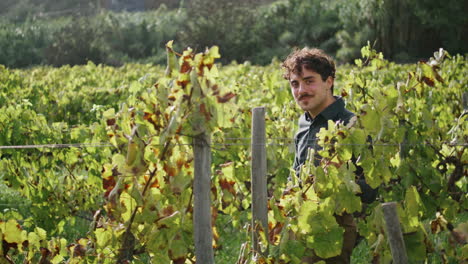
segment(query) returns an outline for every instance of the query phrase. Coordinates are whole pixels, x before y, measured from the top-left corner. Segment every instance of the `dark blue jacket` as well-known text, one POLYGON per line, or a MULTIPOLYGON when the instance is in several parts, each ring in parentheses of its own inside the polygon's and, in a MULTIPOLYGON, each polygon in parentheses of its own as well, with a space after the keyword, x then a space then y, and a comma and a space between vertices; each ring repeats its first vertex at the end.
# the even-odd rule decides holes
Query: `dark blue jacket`
MULTIPOLYGON (((293 168, 298 176, 299 174, 301 165, 305 163, 310 147, 317 151, 323 148, 317 144, 318 140, 316 136, 320 129, 328 127, 328 121, 331 120, 335 122, 341 121, 346 125, 355 114, 346 109, 343 99, 340 97, 335 97, 336 101, 330 105, 314 118, 311 117, 307 111, 299 118, 299 129, 295 136, 295 156, 293 168)), ((370 187, 366 182, 361 168, 357 166, 356 174, 357 176, 356 182, 361 188, 362 193, 360 195, 362 201, 366 203, 370 203, 374 201, 377 194, 377 190, 370 187)), ((314 165, 318 166, 321 158, 317 153, 315 156, 314 165)))

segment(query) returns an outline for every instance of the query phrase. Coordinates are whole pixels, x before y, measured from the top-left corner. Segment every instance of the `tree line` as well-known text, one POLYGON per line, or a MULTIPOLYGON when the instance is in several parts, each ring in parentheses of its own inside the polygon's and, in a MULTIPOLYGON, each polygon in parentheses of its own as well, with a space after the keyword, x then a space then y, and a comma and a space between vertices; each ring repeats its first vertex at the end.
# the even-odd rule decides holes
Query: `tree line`
POLYGON ((27 67, 32 65, 45 64, 58 66, 82 64, 90 61, 118 66, 128 62, 161 63, 165 61, 165 43, 169 40, 175 40, 175 45, 181 48, 189 46, 200 51, 209 46, 217 45, 221 48, 222 63, 250 61, 262 65, 270 63, 273 58, 283 58, 295 47, 312 46, 321 48, 334 55, 339 62, 351 62, 360 55, 360 49, 369 42, 376 49, 383 52, 391 60, 399 62, 412 62, 429 56, 441 47, 453 54, 467 52, 468 20, 465 14, 468 2, 460 0, 448 0, 443 2, 432 0, 332 0, 328 1, 312 0, 282 0, 278 1, 191 0, 172 1, 158 0, 143 0, 142 5, 148 10, 140 12, 111 11, 110 0, 96 0, 64 1, 59 4, 48 0, 31 0, 15 1, 5 0, 0 5, 0 63, 10 67, 27 67))

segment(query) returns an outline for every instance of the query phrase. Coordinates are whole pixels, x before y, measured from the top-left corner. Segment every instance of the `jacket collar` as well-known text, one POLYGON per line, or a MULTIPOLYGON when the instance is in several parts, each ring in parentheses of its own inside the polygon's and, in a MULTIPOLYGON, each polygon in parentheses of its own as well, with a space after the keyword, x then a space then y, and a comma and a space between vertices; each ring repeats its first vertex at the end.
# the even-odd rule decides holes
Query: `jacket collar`
MULTIPOLYGON (((322 117, 326 120, 334 120, 343 110, 345 106, 344 101, 342 97, 334 96, 336 100, 321 112, 317 115, 315 119, 322 117)), ((314 120, 308 112, 305 112, 305 120, 309 122, 311 122, 314 120)))

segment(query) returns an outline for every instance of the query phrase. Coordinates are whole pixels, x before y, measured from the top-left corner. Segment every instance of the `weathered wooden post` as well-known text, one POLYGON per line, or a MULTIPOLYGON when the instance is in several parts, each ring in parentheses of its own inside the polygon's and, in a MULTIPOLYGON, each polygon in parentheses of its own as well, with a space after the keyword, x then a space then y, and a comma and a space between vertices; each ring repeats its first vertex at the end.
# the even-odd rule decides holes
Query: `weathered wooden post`
POLYGON ((386 232, 391 251, 392 256, 394 264, 407 264, 408 260, 405 246, 398 216, 395 202, 383 203, 382 206, 386 227, 386 232))
POLYGON ((265 116, 265 107, 258 107, 252 109, 252 133, 251 137, 252 139, 251 144, 252 152, 251 175, 252 209, 252 237, 254 254, 265 254, 266 252, 261 252, 259 244, 259 233, 261 229, 268 238, 267 193, 267 180, 266 176, 267 172, 266 143, 265 116))
POLYGON ((194 204, 194 210, 193 214, 195 246, 196 263, 205 264, 213 264, 214 260, 212 242, 213 232, 212 234, 211 217, 211 203, 210 199, 211 181, 211 160, 210 137, 207 131, 193 137, 194 153, 194 182, 193 186, 194 204))

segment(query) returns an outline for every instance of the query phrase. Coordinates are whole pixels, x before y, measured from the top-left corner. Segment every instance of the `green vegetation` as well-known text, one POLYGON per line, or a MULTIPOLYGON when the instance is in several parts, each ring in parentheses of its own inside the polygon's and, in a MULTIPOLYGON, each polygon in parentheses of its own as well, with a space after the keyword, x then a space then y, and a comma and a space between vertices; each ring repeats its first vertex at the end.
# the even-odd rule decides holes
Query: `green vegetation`
POLYGON ((247 61, 259 65, 267 65, 275 58, 284 58, 293 47, 313 46, 321 48, 336 57, 339 62, 351 62, 360 56, 360 48, 370 42, 375 49, 384 53, 389 60, 400 62, 413 62, 426 58, 428 54, 441 47, 453 54, 466 54, 468 20, 465 14, 468 2, 460 0, 450 0, 443 2, 432 0, 399 1, 343 0, 322 1, 316 0, 281 0, 277 1, 223 0, 146 1, 147 12, 117 12, 105 6, 108 1, 61 1, 59 5, 53 1, 24 0, 3 2, 3 16, 0 20, 0 63, 11 68, 20 68, 35 65, 81 65, 93 60, 95 64, 118 66, 130 62, 141 63, 164 64, 166 41, 175 40, 177 48, 190 47, 197 51, 202 51, 207 47, 218 45, 224 52, 220 62, 227 65, 233 61, 240 63, 247 61))
POLYGON ((358 115, 353 127, 331 124, 319 133, 322 160, 319 166, 308 164, 301 174, 303 188, 292 187, 287 181, 293 157, 289 149, 299 111, 291 98, 287 82, 282 79, 278 60, 262 67, 246 63, 221 66, 213 63, 219 56, 216 46, 199 55, 188 49, 178 56, 169 43, 167 47, 168 65, 166 69, 148 64, 126 64, 119 68, 89 63, 83 66, 43 67, 16 70, 0 67, 0 145, 57 144, 85 143, 82 147, 58 148, 0 149, 1 211, 0 231, 3 235, 1 261, 69 263, 116 263, 128 259, 135 263, 189 263, 194 261, 192 210, 193 155, 190 145, 192 136, 207 126, 212 130, 212 194, 216 261, 222 263, 234 263, 239 259, 254 263, 250 249, 250 162, 249 139, 252 107, 265 106, 267 111, 269 213, 269 235, 262 243, 271 245, 265 263, 296 263, 313 248, 318 256, 333 256, 339 253, 341 227, 337 225, 332 214, 356 213, 361 241, 352 256, 356 263, 390 263, 390 256, 379 203, 397 201, 410 262, 461 263, 467 260, 466 236, 467 232, 468 187, 466 175, 468 130, 466 96, 468 70, 466 57, 439 51, 426 63, 400 65, 386 60, 369 46, 362 48, 362 59, 338 69, 336 92, 346 97, 347 107, 358 115), (360 191, 354 180, 352 156, 356 157, 370 186, 379 188, 378 200, 364 208, 356 194, 360 191), (311 174, 316 176, 314 183, 308 180, 311 174), (204 126, 192 127, 201 121, 204 126))

